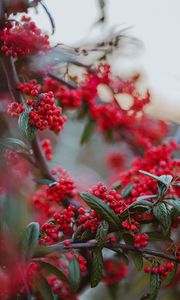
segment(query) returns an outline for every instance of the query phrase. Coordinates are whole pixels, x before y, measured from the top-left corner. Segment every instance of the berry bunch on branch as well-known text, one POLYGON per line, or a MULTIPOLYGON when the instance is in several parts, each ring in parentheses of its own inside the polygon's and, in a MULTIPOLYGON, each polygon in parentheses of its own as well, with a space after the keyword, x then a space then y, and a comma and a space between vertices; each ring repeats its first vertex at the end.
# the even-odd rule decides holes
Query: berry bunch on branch
MULTIPOLYGON (((140 75, 124 79, 114 75, 108 62, 108 44, 104 43, 101 50, 105 54, 88 66, 81 60, 82 54, 88 55, 95 49, 73 48, 51 45, 49 38, 30 18, 27 13, 31 7, 42 5, 48 15, 54 32, 54 22, 46 6, 43 1, 17 0, 2 0, 0 6, 0 30, 1 98, 0 112, 1 116, 0 133, 1 166, 0 183, 0 239, 0 300, 19 299, 35 299, 39 300, 66 299, 76 299, 86 288, 95 287, 101 282, 105 284, 112 299, 116 299, 118 289, 123 290, 123 286, 134 285, 134 273, 139 271, 139 276, 147 278, 149 283, 146 287, 146 294, 141 299, 158 300, 159 290, 173 285, 175 295, 179 295, 178 287, 180 254, 178 227, 180 223, 180 161, 178 157, 179 145, 175 139, 166 139, 169 129, 166 122, 159 120, 151 120, 146 113, 146 107, 151 101, 150 90, 140 95, 137 85, 140 75), (102 135, 104 140, 118 146, 122 144, 130 151, 123 156, 121 150, 108 158, 112 176, 106 179, 106 183, 98 182, 93 186, 89 185, 89 189, 79 186, 74 178, 58 164, 52 169, 55 140, 71 117, 73 122, 81 120, 84 128, 80 141, 81 145, 87 144, 94 133, 98 139, 102 135), (70 66, 75 66, 77 74, 72 76, 70 66), (103 97, 101 90, 105 90, 108 97, 103 97)), ((101 23, 105 18, 105 1, 99 1, 103 17, 101 23)), ((118 42, 110 45, 111 53, 114 47, 119 46, 118 42)))

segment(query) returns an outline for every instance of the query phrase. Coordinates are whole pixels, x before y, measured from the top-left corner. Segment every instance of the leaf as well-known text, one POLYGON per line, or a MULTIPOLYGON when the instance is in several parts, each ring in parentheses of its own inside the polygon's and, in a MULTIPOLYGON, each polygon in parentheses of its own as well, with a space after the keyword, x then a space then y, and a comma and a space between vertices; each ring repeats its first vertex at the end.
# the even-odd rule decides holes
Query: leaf
POLYGON ((22 235, 21 244, 21 245, 25 260, 29 260, 33 255, 35 251, 36 246, 38 245, 39 233, 39 224, 35 222, 33 222, 29 224, 28 225, 24 231, 22 235))
POLYGON ((22 112, 18 120, 18 123, 20 131, 23 137, 27 140, 31 142, 34 139, 36 131, 37 130, 35 126, 29 123, 29 114, 30 110, 28 109, 26 109, 26 110, 22 112))
POLYGON ((80 269, 78 261, 75 255, 74 258, 71 260, 69 260, 68 271, 69 269, 69 280, 70 288, 73 293, 78 289, 80 280, 80 269))
POLYGON ((153 203, 147 200, 140 199, 138 200, 137 198, 136 202, 133 202, 129 207, 129 209, 136 206, 142 206, 153 207, 153 203))
POLYGON ((158 184, 158 188, 161 195, 163 195, 167 190, 168 189, 173 178, 171 175, 163 175, 158 178, 160 178, 162 182, 159 181, 158 184))
POLYGON ((51 180, 43 178, 35 178, 34 181, 39 184, 51 186, 57 183, 56 181, 51 180))
POLYGON ((159 182, 160 183, 161 183, 168 187, 170 184, 173 178, 171 175, 165 175, 157 176, 148 172, 141 170, 139 170, 140 173, 145 175, 159 182))
POLYGON ((138 253, 139 252, 129 251, 130 254, 133 260, 135 266, 137 270, 137 271, 141 271, 143 267, 143 259, 142 254, 138 253))
POLYGON ((112 189, 116 189, 114 190, 118 191, 122 184, 122 182, 120 181, 115 182, 112 186, 112 189))
POLYGON ((134 186, 134 183, 132 183, 128 184, 122 191, 121 194, 122 198, 126 198, 130 195, 132 190, 134 186))
POLYGON ((90 119, 89 118, 86 124, 83 132, 81 137, 80 144, 82 145, 88 142, 91 137, 93 134, 95 130, 96 124, 94 120, 90 119))
POLYGON ((167 286, 172 283, 176 275, 178 268, 178 262, 174 262, 174 267, 172 271, 168 273, 168 274, 164 280, 163 283, 163 287, 166 286, 167 286))
POLYGON ((83 229, 83 227, 84 229, 83 224, 82 224, 78 226, 74 233, 72 237, 72 240, 73 242, 77 240, 75 239, 78 239, 78 237, 83 229))
POLYGON ((104 219, 99 226, 98 226, 96 235, 97 247, 99 248, 103 248, 104 243, 106 240, 108 232, 109 226, 109 225, 104 219))
POLYGON ((80 241, 85 241, 89 239, 91 239, 89 238, 93 235, 92 234, 89 228, 86 229, 88 230, 86 230, 82 233, 80 237, 80 241))
POLYGON ((101 280, 103 274, 104 266, 103 260, 102 251, 97 248, 94 248, 92 251, 92 259, 91 272, 90 276, 91 286, 92 288, 97 286, 98 284, 101 280))
POLYGON ((157 298, 158 293, 161 285, 161 279, 159 274, 155 274, 151 273, 150 278, 150 283, 149 300, 156 300, 157 298))
POLYGON ((140 173, 145 175, 157 181, 158 187, 159 190, 161 195, 165 193, 169 187, 171 182, 173 178, 171 175, 165 175, 157 176, 148 172, 141 170, 139 170, 140 173))
POLYGON ((114 227, 119 229, 120 221, 118 217, 112 209, 104 202, 100 199, 95 196, 90 194, 86 192, 84 192, 80 194, 81 198, 85 201, 87 205, 97 212, 101 217, 114 227))
POLYGON ((162 182, 159 177, 155 175, 143 170, 139 170, 140 173, 145 175, 157 181, 161 181, 162 182))
POLYGON ((164 200, 163 202, 167 203, 168 205, 173 206, 180 214, 180 200, 164 200))
POLYGON ((158 197, 158 195, 154 194, 156 195, 149 195, 139 196, 136 201, 146 200, 150 199, 154 199, 158 197))
POLYGON ((163 203, 160 204, 153 207, 153 213, 155 217, 159 222, 159 223, 163 225, 162 226, 164 230, 167 233, 168 232, 171 225, 171 218, 170 211, 167 206, 163 203))
POLYGON ((162 232, 158 231, 155 231, 151 232, 144 232, 148 234, 148 237, 149 241, 160 241, 169 240, 170 242, 170 237, 166 236, 163 235, 162 232))
POLYGON ((168 187, 172 181, 173 177, 170 175, 162 175, 160 176, 159 177, 159 178, 161 181, 163 183, 168 187))
POLYGON ((34 260, 34 262, 38 264, 44 268, 49 274, 53 274, 60 278, 62 280, 68 282, 68 278, 66 277, 62 271, 55 266, 51 264, 41 260, 34 260))
MULTIPOLYGON (((10 149, 14 150, 15 148, 20 150, 23 151, 29 152, 29 149, 27 145, 21 140, 16 138, 10 138, 12 137, 8 138, 7 138, 1 141, 0 142, 1 146, 5 148, 6 149, 10 149)), ((4 150, 2 147, 1 151, 4 150)))
POLYGON ((54 297, 50 286, 46 279, 41 275, 36 275, 34 282, 35 285, 37 289, 41 295, 43 300, 54 300, 54 297))

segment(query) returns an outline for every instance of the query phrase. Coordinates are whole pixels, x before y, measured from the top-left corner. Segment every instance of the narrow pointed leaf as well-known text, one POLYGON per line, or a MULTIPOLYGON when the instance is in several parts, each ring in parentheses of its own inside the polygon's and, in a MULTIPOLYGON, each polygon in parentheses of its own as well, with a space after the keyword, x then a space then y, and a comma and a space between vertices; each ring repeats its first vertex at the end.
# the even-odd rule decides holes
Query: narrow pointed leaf
POLYGON ((109 226, 107 222, 103 220, 99 226, 98 227, 96 235, 97 246, 98 248, 102 248, 106 240, 108 232, 109 226))
POLYGON ((171 225, 171 217, 169 208, 163 203, 160 204, 153 207, 153 213, 155 217, 159 222, 162 226, 165 232, 168 232, 171 225))
POLYGON ((74 258, 71 260, 69 260, 68 271, 69 269, 69 280, 70 288, 73 293, 78 289, 80 280, 80 269, 78 261, 75 255, 74 258))
POLYGON ((121 194, 122 198, 126 198, 130 195, 132 190, 134 186, 134 185, 135 184, 131 183, 129 184, 122 190, 121 194))
POLYGON ((31 142, 34 138, 36 133, 36 127, 33 125, 29 123, 29 114, 30 110, 26 109, 26 110, 22 112, 18 120, 18 123, 20 131, 23 137, 27 140, 31 142))
POLYGON ((46 279, 43 276, 39 275, 35 277, 37 278, 36 279, 34 285, 35 283, 36 288, 42 297, 43 300, 54 300, 54 296, 50 286, 46 279))
POLYGON ((103 219, 107 221, 108 223, 117 228, 119 228, 120 222, 119 218, 118 217, 112 209, 103 201, 95 196, 90 194, 86 192, 82 192, 80 196, 86 203, 89 206, 99 214, 102 218, 103 219))
POLYGON ((21 244, 22 250, 25 260, 29 260, 33 255, 38 244, 39 234, 39 224, 35 222, 33 222, 29 224, 28 225, 24 231, 22 235, 21 244))
POLYGON ((80 140, 81 145, 82 145, 88 142, 91 137, 93 134, 95 130, 96 124, 94 120, 90 119, 89 118, 86 124, 83 132, 81 138, 81 142, 80 140))
POLYGON ((51 264, 41 260, 34 260, 35 263, 38 264, 44 268, 46 272, 50 273, 48 274, 53 274, 60 278, 62 280, 68 282, 68 279, 64 273, 59 269, 55 266, 51 264))
POLYGON ((103 273, 104 267, 103 260, 102 251, 97 248, 94 248, 92 251, 92 257, 91 274, 91 279, 90 277, 91 283, 91 288, 96 287, 101 280, 103 273))

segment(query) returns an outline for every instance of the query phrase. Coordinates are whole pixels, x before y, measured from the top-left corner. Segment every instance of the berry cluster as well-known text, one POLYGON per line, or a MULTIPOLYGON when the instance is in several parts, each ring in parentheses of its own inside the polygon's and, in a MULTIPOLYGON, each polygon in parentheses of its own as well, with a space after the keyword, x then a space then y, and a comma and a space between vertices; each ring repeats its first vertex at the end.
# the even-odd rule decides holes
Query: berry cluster
POLYGON ((130 219, 122 222, 122 227, 127 230, 130 231, 137 231, 138 228, 140 224, 134 219, 132 218, 128 218, 130 219))
MULTIPOLYGON (((85 272, 87 269, 87 260, 84 258, 85 257, 77 254, 76 256, 79 263, 80 270, 81 272, 85 272)), ((73 260, 74 258, 74 254, 70 253, 68 253, 66 257, 67 257, 68 260, 73 260)))
POLYGON ((151 268, 152 267, 147 266, 144 268, 144 272, 147 273, 159 274, 160 275, 163 277, 165 277, 169 274, 168 273, 172 271, 174 267, 174 263, 169 261, 169 263, 168 261, 165 265, 155 266, 151 268))
POLYGON ((148 235, 144 233, 140 234, 136 234, 134 237, 134 246, 137 248, 146 247, 146 246, 148 242, 148 235))
MULTIPOLYGON (((45 244, 51 244, 58 241, 60 236, 59 234, 62 233, 65 235, 69 235, 72 229, 72 224, 74 219, 75 213, 75 207, 72 205, 70 205, 67 209, 63 209, 60 213, 56 213, 54 214, 52 219, 51 222, 43 224, 41 228, 41 235, 40 243, 45 244)), ((67 246, 69 245, 69 241, 67 240, 63 243, 67 246)))
POLYGON ((52 130, 56 132, 59 132, 63 127, 67 119, 66 116, 62 116, 62 110, 61 108, 56 106, 54 100, 54 96, 52 92, 47 92, 49 93, 43 93, 39 94, 38 99, 34 101, 35 100, 27 100, 27 105, 32 108, 29 114, 30 120, 29 122, 40 130, 44 130, 47 127, 52 130))
POLYGON ((8 108, 7 113, 11 116, 15 117, 19 117, 22 112, 24 111, 24 107, 22 103, 19 104, 18 102, 12 102, 12 103, 8 105, 8 108))
POLYGON ((176 256, 179 262, 180 262, 180 245, 177 245, 176 256))
POLYGON ((53 152, 51 141, 49 139, 45 139, 41 141, 41 146, 44 152, 45 156, 48 161, 52 160, 52 155, 53 157, 52 150, 53 152))
POLYGON ((105 271, 105 275, 103 276, 103 280, 108 286, 113 285, 117 283, 121 280, 125 278, 126 277, 128 273, 128 269, 126 265, 122 264, 123 263, 118 260, 108 259, 107 258, 104 262, 105 271))
POLYGON ((58 84, 59 83, 55 80, 50 78, 48 78, 44 80, 43 90, 46 92, 47 92, 50 90, 54 92, 54 95, 57 100, 58 100, 60 105, 64 107, 62 108, 69 109, 74 109, 80 107, 82 103, 82 90, 81 88, 73 89, 69 89, 68 87, 58 84))
POLYGON ((65 171, 60 167, 56 168, 58 169, 52 171, 53 175, 57 177, 57 179, 56 183, 55 183, 50 186, 44 185, 39 189, 35 193, 32 198, 32 201, 37 209, 41 211, 42 213, 48 217, 52 216, 54 212, 59 211, 60 206, 58 204, 62 202, 67 198, 74 198, 76 194, 74 181, 73 180, 67 172, 65 171))
POLYGON ((24 94, 28 95, 33 96, 33 97, 38 95, 41 89, 41 85, 37 83, 38 82, 34 79, 33 79, 28 82, 26 82, 22 83, 22 82, 18 84, 18 90, 22 91, 24 94))
POLYGON ((49 283, 52 289, 52 290, 55 294, 55 295, 59 296, 60 299, 67 300, 65 299, 77 300, 77 296, 76 295, 71 293, 70 287, 69 284, 64 281, 60 280, 59 277, 58 277, 54 275, 50 275, 48 279, 48 283, 49 283))
POLYGON ((26 21, 26 19, 22 19, 26 22, 21 23, 19 22, 14 22, 16 23, 10 22, 6 23, 6 27, 0 32, 0 39, 3 44, 4 45, 0 48, 5 54, 7 56, 11 56, 15 57, 18 56, 23 57, 27 56, 32 55, 40 51, 46 51, 50 49, 50 47, 48 39, 49 39, 48 35, 43 35, 41 31, 36 25, 34 22, 26 21))

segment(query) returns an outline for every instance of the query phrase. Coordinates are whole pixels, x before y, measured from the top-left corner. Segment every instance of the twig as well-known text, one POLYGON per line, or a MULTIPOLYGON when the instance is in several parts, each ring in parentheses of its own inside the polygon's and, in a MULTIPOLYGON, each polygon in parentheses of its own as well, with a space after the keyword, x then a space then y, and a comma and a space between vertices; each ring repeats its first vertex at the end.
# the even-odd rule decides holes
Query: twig
MULTIPOLYGON (((152 256, 161 257, 161 258, 169 260, 180 263, 176 257, 171 255, 146 248, 141 248, 139 249, 131 245, 127 245, 122 243, 118 243, 114 244, 110 243, 106 243, 105 242, 104 247, 112 250, 115 249, 122 249, 124 252, 131 251, 137 252, 143 254, 147 254, 152 256)), ((97 247, 97 243, 94 241, 87 241, 89 242, 79 243, 72 243, 68 246, 66 246, 65 247, 64 242, 62 242, 49 246, 41 247, 38 249, 37 250, 35 254, 35 257, 39 256, 41 253, 41 251, 48 254, 53 252, 57 252, 62 250, 77 249, 89 249, 97 247)))
POLYGON ((71 89, 76 89, 78 86, 72 81, 67 81, 60 76, 58 76, 50 72, 47 74, 47 75, 52 78, 58 81, 67 86, 71 89))
POLYGON ((43 8, 45 11, 50 21, 52 29, 52 34, 54 34, 55 30, 55 23, 53 18, 51 14, 48 9, 48 8, 43 0, 41 0, 40 3, 43 8))

